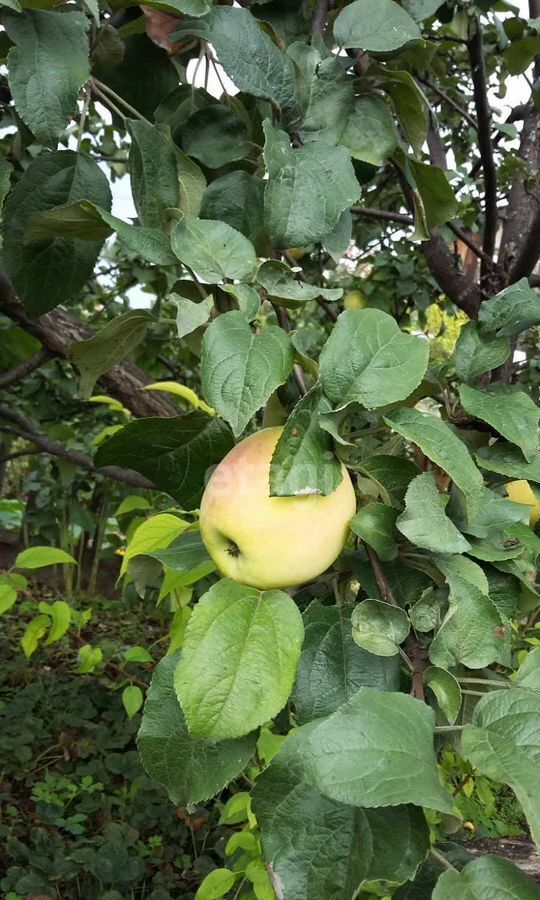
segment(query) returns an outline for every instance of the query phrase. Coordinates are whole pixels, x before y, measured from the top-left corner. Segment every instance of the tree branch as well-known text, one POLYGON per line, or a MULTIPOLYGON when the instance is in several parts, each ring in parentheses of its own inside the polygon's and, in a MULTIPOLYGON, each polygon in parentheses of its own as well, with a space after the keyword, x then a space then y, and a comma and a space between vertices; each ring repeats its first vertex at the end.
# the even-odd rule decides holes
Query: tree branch
POLYGON ((473 129, 478 130, 478 124, 474 118, 469 114, 467 110, 458 103, 449 95, 435 84, 428 78, 417 74, 416 78, 430 89, 442 99, 446 103, 456 111, 464 119, 470 124, 473 129))
POLYGON ((521 278, 531 275, 534 268, 540 257, 540 206, 539 206, 529 229, 528 233, 516 259, 509 273, 509 283, 512 284, 521 278))
POLYGON ((15 424, 16 427, 5 427, 0 424, 0 430, 25 439, 35 445, 39 451, 50 455, 69 460, 87 471, 97 472, 118 481, 142 488, 155 488, 154 483, 137 473, 114 466, 103 467, 97 470, 93 460, 88 454, 68 448, 40 432, 33 423, 17 410, 6 404, 0 402, 0 418, 15 424))
POLYGON ((329 0, 317 0, 312 20, 312 35, 318 34, 323 35, 327 21, 329 6, 329 0))
POLYGON ((24 360, 17 366, 10 370, 0 375, 0 389, 20 381, 33 371, 38 368, 47 361, 52 358, 52 353, 45 348, 40 348, 36 353, 24 360))
POLYGON ((433 231, 430 240, 422 242, 420 246, 430 269, 441 289, 449 298, 453 302, 471 318, 476 319, 484 295, 480 287, 457 269, 453 255, 440 233, 433 231))
MULTIPOLYGON (((498 220, 497 203, 497 179, 491 135, 491 112, 488 96, 488 90, 483 49, 482 31, 480 22, 477 18, 475 23, 474 32, 468 43, 468 49, 472 73, 473 91, 478 123, 478 140, 484 180, 484 210, 485 216, 483 249, 488 256, 493 258, 498 220)), ((485 269, 485 261, 482 263, 482 275, 486 274, 485 269)))
POLYGON ((405 214, 389 211, 376 209, 369 207, 355 206, 351 206, 351 213, 359 216, 363 218, 387 222, 394 222, 411 226, 414 225, 414 219, 410 216, 405 214))

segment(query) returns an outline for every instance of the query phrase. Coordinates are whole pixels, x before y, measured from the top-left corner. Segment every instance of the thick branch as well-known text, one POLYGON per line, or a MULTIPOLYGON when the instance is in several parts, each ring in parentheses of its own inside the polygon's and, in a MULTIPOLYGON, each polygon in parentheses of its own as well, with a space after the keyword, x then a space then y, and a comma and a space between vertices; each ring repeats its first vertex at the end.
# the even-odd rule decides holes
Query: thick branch
POLYGON ((420 246, 430 269, 441 289, 451 300, 471 318, 477 318, 479 308, 484 296, 479 286, 456 268, 454 257, 441 235, 437 232, 433 232, 430 240, 423 242, 420 246))
POLYGON ((530 276, 540 257, 540 207, 539 205, 524 242, 520 249, 518 256, 509 272, 509 284, 517 282, 520 278, 530 276))
POLYGON ((41 452, 71 461, 87 471, 96 472, 121 482, 143 488, 154 488, 154 484, 143 476, 116 466, 104 467, 96 471, 93 459, 85 453, 68 448, 40 432, 30 420, 17 410, 6 404, 0 403, 0 418, 16 424, 16 428, 10 427, 4 428, 0 423, 0 430, 21 437, 35 445, 41 452))
POLYGON ((25 378, 26 376, 49 360, 52 356, 51 352, 45 348, 40 348, 36 353, 24 360, 19 365, 8 371, 0 375, 0 388, 5 388, 25 378))
POLYGON ((326 25, 329 7, 329 0, 317 0, 312 21, 312 34, 323 34, 326 25))
MULTIPOLYGON (((488 89, 483 49, 482 32, 479 20, 475 22, 474 32, 468 43, 469 56, 471 64, 474 98, 478 123, 478 140, 484 180, 484 208, 485 216, 483 249, 488 256, 493 258, 498 220, 497 207, 497 179, 491 135, 491 112, 488 96, 488 89)), ((482 275, 486 266, 482 266, 482 275)))
MULTIPOLYGON (((67 357, 71 343, 92 337, 91 330, 60 307, 33 320, 28 317, 21 302, 14 292, 5 274, 0 271, 0 312, 19 324, 23 329, 38 338, 46 349, 53 355, 67 357)), ((152 382, 141 369, 129 362, 123 362, 113 368, 99 379, 106 391, 119 400, 138 417, 153 416, 172 416, 178 414, 178 409, 170 400, 156 392, 143 391, 142 387, 152 382)))

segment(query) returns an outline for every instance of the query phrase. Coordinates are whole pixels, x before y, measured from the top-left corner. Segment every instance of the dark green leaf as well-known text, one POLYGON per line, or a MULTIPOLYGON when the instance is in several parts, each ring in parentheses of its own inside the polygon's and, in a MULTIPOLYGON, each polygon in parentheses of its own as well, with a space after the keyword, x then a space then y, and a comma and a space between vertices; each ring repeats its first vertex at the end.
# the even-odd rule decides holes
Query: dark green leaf
POLYGON ((506 442, 500 440, 493 444, 480 448, 475 455, 478 463, 482 468, 513 479, 524 479, 540 483, 540 453, 535 453, 530 462, 526 462, 519 450, 506 442))
POLYGON ((409 164, 422 204, 428 231, 452 219, 456 214, 458 206, 456 198, 443 169, 433 165, 418 162, 409 158, 409 164))
POLYGON ((334 36, 339 45, 346 48, 358 48, 368 51, 388 51, 400 48, 410 41, 422 38, 418 26, 405 10, 392 0, 356 0, 344 8, 338 15, 334 24, 334 36))
POLYGON ((461 706, 462 698, 460 686, 458 681, 451 673, 444 669, 433 666, 429 666, 424 673, 424 683, 429 686, 435 695, 439 706, 450 723, 453 724, 457 718, 461 706))
POLYGON ((456 577, 453 582, 451 593, 449 610, 431 645, 430 658, 434 665, 446 669, 452 668, 460 662, 470 668, 479 669, 498 660, 508 665, 509 632, 500 614, 492 600, 471 583, 456 577))
POLYGON ((87 31, 89 23, 85 15, 76 11, 60 15, 56 12, 36 9, 25 9, 23 13, 16 14, 8 13, 3 15, 3 23, 11 40, 15 43, 8 56, 8 76, 10 89, 18 113, 40 144, 56 149, 59 140, 65 133, 69 116, 75 115, 79 90, 89 78, 88 47, 87 31))
POLYGON ((263 227, 263 206, 264 182, 260 179, 256 178, 241 170, 236 170, 212 181, 206 190, 202 199, 200 214, 200 219, 211 219, 223 221, 237 230, 254 243, 260 237, 263 227))
POLYGON ((186 805, 203 801, 219 792, 246 767, 255 748, 255 735, 248 735, 239 739, 219 743, 195 740, 189 735, 183 714, 174 690, 174 673, 179 661, 179 653, 164 657, 156 668, 146 700, 137 741, 143 764, 150 777, 165 787, 172 802, 178 805, 186 805))
POLYGON ((406 71, 384 69, 377 67, 375 71, 382 86, 389 94, 393 102, 402 129, 406 139, 416 153, 419 154, 426 137, 428 124, 427 115, 429 104, 412 75, 406 71))
POLYGON ((95 76, 110 87, 149 120, 153 119, 154 111, 158 105, 178 84, 178 74, 167 52, 157 46, 144 34, 134 34, 125 38, 125 54, 121 65, 114 68, 94 67, 95 76))
POLYGON ((147 555, 159 561, 170 570, 192 576, 181 583, 190 584, 215 570, 215 565, 209 556, 198 531, 186 531, 178 537, 165 549, 148 551, 147 555))
POLYGON ((393 508, 382 503, 371 503, 360 508, 355 517, 351 520, 350 527, 353 532, 373 548, 384 562, 397 558, 397 535, 395 525, 397 511, 393 508))
POLYGON ((454 352, 454 363, 457 376, 464 381, 470 381, 504 363, 510 353, 510 344, 507 337, 496 337, 485 335, 479 332, 477 323, 471 320, 461 329, 454 352))
POLYGON ((171 243, 174 252, 181 261, 192 269, 207 282, 219 282, 227 278, 243 280, 253 275, 257 264, 257 260, 253 246, 249 240, 225 222, 215 220, 183 219, 172 232, 171 243))
POLYGON ((295 127, 303 143, 316 140, 320 140, 333 145, 339 143, 354 103, 354 86, 351 79, 346 73, 348 61, 340 57, 331 55, 323 58, 316 48, 296 41, 288 49, 289 55, 293 58, 298 70, 298 85, 299 105, 302 110, 301 120, 295 127))
POLYGON ((186 154, 196 158, 205 166, 212 169, 217 169, 229 163, 245 158, 250 153, 250 144, 245 122, 233 111, 217 101, 194 112, 182 129, 181 136, 181 145, 186 154))
POLYGON ((180 202, 179 178, 174 147, 164 134, 151 124, 140 120, 127 120, 127 126, 131 139, 129 158, 129 165, 133 198, 141 226, 150 228, 163 229, 167 222, 166 210, 173 208, 179 208, 180 202))
POLYGON ((406 398, 420 383, 427 367, 429 348, 426 342, 402 332, 393 318, 380 310, 367 309, 363 310, 347 310, 341 314, 320 355, 320 367, 323 390, 330 400, 342 407, 353 401, 361 403, 368 408, 381 407, 406 398))
POLYGON ((212 418, 199 410, 186 415, 170 418, 147 418, 130 422, 99 448, 95 460, 97 466, 120 465, 138 472, 152 480, 160 490, 166 491, 186 509, 192 509, 198 507, 205 485, 205 475, 209 467, 218 463, 232 447, 234 442, 230 430, 222 420, 212 418))
POLYGON ((361 648, 376 655, 385 657, 397 655, 399 651, 399 646, 406 638, 410 630, 410 622, 406 612, 400 608, 376 599, 365 599, 354 608, 351 619, 353 639, 361 648))
POLYGON ((540 417, 540 410, 528 394, 516 385, 494 384, 481 389, 473 388, 467 385, 461 385, 459 391, 461 404, 469 414, 488 423, 498 433, 521 449, 527 461, 532 462, 538 450, 538 425, 540 417))
POLYGON ((508 287, 492 298, 482 302, 479 313, 479 321, 482 329, 488 333, 494 333, 498 336, 513 336, 540 322, 540 298, 537 292, 530 287, 527 278, 523 279, 508 287))
POLYGON ((30 164, 7 199, 4 220, 10 226, 4 230, 3 260, 12 283, 23 300, 30 315, 39 315, 48 311, 61 302, 72 298, 91 275, 102 244, 102 240, 83 241, 65 236, 41 241, 26 241, 26 231, 29 221, 34 214, 62 204, 88 199, 108 209, 111 203, 111 195, 106 177, 95 162, 85 155, 71 151, 59 151, 40 156, 30 164))
POLYGON ((270 496, 290 496, 312 494, 330 495, 338 486, 344 477, 342 465, 333 453, 330 435, 320 427, 318 420, 319 410, 326 408, 323 402, 321 386, 317 383, 305 396, 301 398, 291 413, 274 451, 270 467, 270 496))
POLYGON ((204 395, 207 401, 230 423, 236 436, 241 434, 254 414, 262 406, 277 387, 285 382, 293 367, 293 350, 289 338, 281 328, 269 326, 260 334, 253 333, 241 312, 232 311, 218 317, 208 328, 203 339, 201 374, 204 395))
POLYGON ((386 503, 390 503, 398 509, 403 509, 407 487, 413 478, 420 474, 420 470, 416 464, 404 457, 380 454, 371 456, 358 462, 358 470, 365 477, 369 478, 377 486, 381 499, 386 503))
POLYGON ((371 687, 384 691, 398 691, 400 675, 400 662, 398 657, 378 657, 361 649, 353 640, 350 617, 350 609, 324 605, 318 601, 313 601, 304 613, 305 636, 292 698, 300 724, 331 714, 363 686, 371 687))
POLYGON ((434 475, 431 471, 415 476, 408 487, 405 499, 406 508, 396 521, 396 527, 412 543, 421 548, 440 553, 459 554, 467 551, 470 545, 444 511, 449 498, 439 493, 434 475))
POLYGON ((298 281, 293 271, 284 263, 277 260, 266 260, 259 268, 257 274, 257 281, 278 304, 293 308, 301 306, 304 302, 320 297, 329 301, 335 301, 341 298, 343 293, 342 289, 330 289, 298 281))
POLYGON ((505 900, 538 900, 538 888, 530 877, 507 860, 498 856, 484 856, 471 862, 459 872, 454 869, 443 872, 436 885, 432 895, 433 900, 493 900, 498 895, 505 900))

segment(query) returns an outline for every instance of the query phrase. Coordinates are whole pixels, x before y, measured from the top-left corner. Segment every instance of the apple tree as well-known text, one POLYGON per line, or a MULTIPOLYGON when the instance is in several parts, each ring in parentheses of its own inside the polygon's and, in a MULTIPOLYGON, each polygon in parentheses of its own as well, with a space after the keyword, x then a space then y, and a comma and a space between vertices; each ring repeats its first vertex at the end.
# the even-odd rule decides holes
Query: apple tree
POLYGON ((28 452, 67 463, 101 484, 139 490, 143 520, 129 536, 120 574, 143 594, 148 583, 177 601, 170 650, 158 664, 144 706, 138 745, 145 768, 177 805, 189 806, 229 792, 223 821, 241 825, 225 847, 229 864, 209 873, 196 897, 316 900, 390 895, 399 898, 493 897, 494 886, 512 900, 539 897, 536 885, 506 859, 488 856, 469 861, 451 840, 462 824, 453 786, 438 763, 445 746, 456 748, 470 771, 509 785, 523 807, 533 840, 540 843, 540 653, 537 636, 540 475, 536 362, 540 317, 537 266, 540 252, 540 3, 530 0, 528 13, 503 0, 254 0, 233 4, 208 0, 150 0, 140 8, 119 0, 80 0, 58 7, 44 0, 3 2, 0 184, 3 208, 1 299, 0 431, 5 459, 28 452), (216 467, 226 477, 233 450, 247 481, 263 485, 258 497, 231 490, 225 503, 229 532, 223 556, 199 522, 200 502, 211 527, 218 521, 204 488, 216 467), (279 428, 263 463, 238 450, 269 426, 279 428), (49 404, 69 411, 70 440, 49 428, 49 404), (509 76, 522 76, 523 100, 501 113, 509 76), (129 174, 134 213, 111 201, 129 174), (147 309, 130 308, 132 286, 143 286, 147 309), (247 571, 237 557, 254 553, 258 564, 247 571), (107 419, 90 423, 104 395, 107 419))

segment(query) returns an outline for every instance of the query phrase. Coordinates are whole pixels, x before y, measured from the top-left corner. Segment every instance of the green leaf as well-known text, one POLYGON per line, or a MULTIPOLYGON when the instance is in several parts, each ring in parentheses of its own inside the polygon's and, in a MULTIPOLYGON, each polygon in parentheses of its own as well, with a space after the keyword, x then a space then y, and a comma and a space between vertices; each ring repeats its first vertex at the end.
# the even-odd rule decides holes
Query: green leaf
POLYGON ((445 592, 438 592, 432 587, 427 587, 422 593, 419 599, 409 609, 409 616, 414 630, 418 632, 429 632, 435 629, 440 623, 442 616, 442 609, 446 607, 446 597, 441 595, 445 592))
POLYGON ((433 711, 413 698, 402 693, 385 693, 364 687, 346 703, 330 716, 302 727, 295 734, 306 780, 326 796, 344 803, 367 808, 409 803, 452 814, 452 799, 440 783, 433 743, 435 720, 433 711))
POLYGON ((0 585, 0 615, 10 610, 16 601, 18 595, 16 588, 10 583, 6 581, 1 576, 0 585))
POLYGON ((123 558, 121 569, 121 575, 125 572, 129 561, 140 554, 147 554, 151 551, 165 548, 180 534, 188 527, 188 523, 177 516, 167 513, 160 513, 147 519, 140 524, 131 538, 123 558))
POLYGON ((359 197, 360 189, 347 149, 341 147, 332 147, 321 142, 311 142, 296 150, 291 148, 289 136, 273 126, 268 119, 264 123, 265 140, 264 157, 268 174, 264 202, 264 219, 267 232, 277 246, 286 248, 305 245, 324 238, 336 225, 343 211, 349 208, 359 197))
POLYGON ((428 231, 452 219, 457 214, 458 204, 456 198, 443 169, 431 164, 421 163, 409 158, 408 162, 422 203, 428 231))
POLYGON ((180 187, 175 152, 173 145, 162 132, 146 121, 132 119, 125 122, 131 139, 129 158, 129 164, 132 193, 140 224, 144 227, 163 229, 167 222, 166 210, 180 207, 180 187))
MULTIPOLYGON (((92 274, 103 240, 84 241, 66 237, 56 237, 48 240, 28 241, 26 235, 27 224, 34 214, 62 204, 88 199, 106 208, 110 208, 111 196, 107 179, 96 162, 85 155, 68 150, 41 155, 30 164, 6 200, 4 222, 9 224, 4 233, 3 258, 9 277, 31 316, 39 315, 48 311, 77 293, 92 274)), ((62 15, 51 13, 56 18, 68 18, 75 14, 62 15)))
POLYGON ((158 488, 165 491, 177 500, 184 509, 193 509, 198 506, 205 486, 205 474, 209 466, 217 464, 235 444, 229 428, 223 421, 197 410, 185 415, 169 418, 152 417, 129 422, 109 440, 100 446, 95 457, 96 466, 120 465, 134 470, 151 479, 158 488))
POLYGON ((116 510, 114 514, 117 517, 127 514, 136 510, 146 510, 150 508, 150 503, 146 498, 138 495, 129 495, 124 498, 116 510))
POLYGON ((459 872, 455 869, 445 871, 439 878, 432 895, 433 900, 493 900, 497 895, 506 900, 538 900, 538 887, 528 875, 504 858, 497 856, 484 856, 469 863, 459 872))
POLYGON ((521 687, 540 692, 540 647, 537 646, 528 652, 524 660, 521 664, 518 670, 513 677, 515 683, 521 687))
POLYGON ((420 39, 421 33, 418 26, 405 10, 392 0, 356 0, 344 8, 338 15, 334 24, 334 38, 340 46, 346 48, 358 48, 368 51, 390 51, 400 48, 410 41, 420 39))
POLYGON ((471 724, 467 725, 462 733, 462 753, 483 775, 509 785, 514 791, 528 820, 532 836, 536 843, 540 844, 540 783, 538 779, 538 766, 540 762, 540 693, 517 687, 507 691, 493 691, 481 699, 475 707, 471 724))
POLYGON ((176 323, 178 336, 181 339, 206 323, 209 319, 214 305, 214 301, 212 295, 196 303, 173 292, 168 299, 176 303, 177 307, 176 323))
POLYGON ((193 113, 183 127, 181 133, 181 145, 186 154, 197 159, 206 167, 212 169, 219 169, 230 163, 243 159, 250 154, 251 145, 246 124, 236 113, 219 102, 206 105, 193 113))
POLYGON ((217 6, 201 21, 184 23, 174 36, 195 34, 212 44, 225 71, 239 89, 252 95, 274 101, 285 109, 294 106, 296 93, 293 63, 291 59, 280 50, 248 10, 217 6))
POLYGON ((489 590, 488 580, 484 571, 477 563, 467 557, 458 555, 452 556, 443 555, 432 557, 435 564, 444 575, 447 582, 451 589, 459 588, 462 580, 466 581, 478 589, 481 593, 488 594, 489 590))
POLYGON ((322 245, 336 263, 338 262, 345 253, 348 248, 352 238, 352 216, 349 210, 344 210, 333 229, 325 236, 321 240, 322 245))
POLYGON ((153 662, 153 658, 149 652, 143 646, 133 646, 128 648, 124 651, 123 655, 126 662, 137 663, 149 663, 153 662))
POLYGON ((139 710, 142 706, 144 701, 143 693, 139 687, 135 685, 130 685, 125 687, 122 693, 122 703, 129 719, 131 719, 139 710))
POLYGON ((68 553, 61 549, 48 546, 34 546, 21 551, 17 556, 14 564, 16 568, 35 569, 58 564, 72 564, 77 565, 76 560, 68 553))
POLYGON ((495 337, 483 334, 479 330, 476 322, 470 321, 461 329, 454 352, 454 363, 457 377, 465 381, 472 381, 480 375, 504 363, 510 352, 510 344, 507 337, 495 337))
POLYGON ((242 736, 275 716, 284 706, 291 692, 303 639, 303 625, 300 613, 291 597, 282 591, 261 591, 224 579, 212 587, 197 604, 187 626, 182 657, 175 676, 175 686, 192 735, 217 740, 242 736))
POLYGON ((511 445, 499 439, 495 444, 479 448, 475 455, 480 467, 512 479, 525 480, 540 483, 540 453, 536 453, 529 463, 525 461, 521 452, 511 445))
POLYGON ((395 559, 397 555, 397 536, 395 526, 397 511, 391 507, 381 503, 369 503, 367 506, 361 507, 350 523, 351 530, 374 549, 380 558, 384 561, 395 559))
POLYGON ((330 435, 319 426, 318 413, 324 407, 321 386, 317 383, 296 405, 290 415, 275 448, 270 465, 270 496, 291 496, 311 494, 329 495, 336 489, 343 479, 342 465, 333 453, 330 435))
POLYGON ((202 346, 201 378, 205 398, 230 425, 236 437, 242 433, 252 417, 264 404, 276 388, 285 382, 293 367, 293 349, 288 335, 280 328, 268 326, 259 334, 254 334, 240 311, 231 311, 220 316, 214 320, 205 333, 202 346))
POLYGON ((50 604, 44 603, 39 606, 41 612, 45 613, 52 619, 50 630, 45 645, 45 647, 59 640, 67 631, 71 622, 72 615, 72 611, 69 605, 64 601, 58 600, 50 604))
POLYGON ((391 70, 372 66, 371 68, 383 88, 390 95, 400 122, 401 127, 406 139, 413 149, 418 155, 426 138, 428 125, 427 111, 429 110, 429 103, 415 80, 408 71, 391 70))
POLYGON ((35 9, 26 9, 21 14, 5 13, 2 20, 8 35, 15 45, 8 54, 8 77, 11 93, 18 113, 39 143, 55 149, 60 138, 65 135, 69 117, 76 113, 79 91, 89 78, 87 29, 89 24, 85 15, 78 12, 68 12, 59 16, 57 12, 35 9))
POLYGON ((441 5, 441 0, 403 0, 403 7, 412 18, 419 23, 435 14, 442 4, 441 5))
POLYGON ((493 384, 480 390, 466 385, 461 385, 459 391, 461 404, 469 414, 488 423, 498 433, 521 449, 527 461, 531 462, 538 450, 538 425, 540 417, 540 410, 528 394, 515 385, 493 384))
POLYGON ((296 64, 297 76, 298 105, 301 110, 300 121, 294 127, 303 143, 319 140, 332 145, 339 143, 354 104, 354 86, 346 71, 348 67, 348 61, 342 57, 330 55, 323 59, 320 51, 312 46, 296 41, 289 46, 287 52, 296 64))
POLYGON ((212 220, 186 219, 178 223, 172 234, 171 241, 172 248, 177 257, 206 281, 213 283, 222 281, 227 278, 243 280, 249 278, 256 269, 257 261, 253 245, 239 232, 224 222, 212 220))
POLYGON ((534 325, 540 324, 540 299, 537 292, 530 287, 527 278, 523 278, 517 282, 481 304, 478 317, 481 329, 486 332, 502 336, 512 337, 534 325))
POLYGON ((79 388, 82 399, 88 399, 91 395, 95 384, 98 379, 132 352, 144 338, 151 322, 156 321, 153 315, 145 310, 132 310, 113 319, 99 332, 91 338, 70 345, 69 356, 80 372, 81 376, 79 388))
POLYGON ((261 299, 257 290, 249 285, 241 284, 224 284, 220 289, 232 295, 236 300, 239 310, 248 322, 254 321, 259 312, 261 303, 261 299))
POLYGON ((169 569, 190 577, 175 582, 175 586, 190 584, 215 570, 215 565, 209 556, 198 532, 186 531, 170 543, 166 549, 159 549, 151 551, 149 555, 163 563, 169 569))
POLYGON ((174 690, 174 673, 180 658, 179 652, 163 658, 156 668, 146 699, 137 742, 143 765, 149 776, 165 788, 171 801, 177 805, 187 805, 201 802, 218 793, 246 767, 255 748, 255 735, 248 735, 239 739, 219 743, 195 740, 189 735, 184 716, 174 690))
POLYGON ((327 397, 342 408, 355 400, 370 409, 383 406, 406 398, 420 383, 427 367, 429 352, 427 342, 402 332, 393 318, 380 310, 368 309, 364 310, 347 310, 340 315, 320 355, 320 370, 323 389, 327 397))
POLYGON ((455 520, 461 529, 466 533, 480 538, 489 537, 492 532, 519 522, 527 515, 522 503, 514 502, 486 489, 484 493, 484 498, 477 515, 467 521, 464 516, 463 519, 456 508, 457 504, 453 503, 452 508, 455 520))
POLYGON ((179 207, 186 217, 191 218, 197 217, 200 211, 204 193, 206 188, 206 179, 201 169, 188 155, 184 153, 175 146, 175 151, 177 170, 179 181, 180 198, 179 207))
POLYGON ((241 233, 252 242, 256 242, 261 235, 263 228, 263 210, 264 180, 254 177, 242 170, 235 170, 212 181, 203 195, 200 213, 200 219, 221 220, 241 233))
POLYGON ((510 560, 520 555, 523 551, 523 546, 519 540, 513 539, 509 542, 502 533, 490 534, 486 539, 479 539, 471 538, 468 553, 475 558, 487 562, 510 560))
POLYGON ((469 514, 473 515, 479 509, 484 489, 483 478, 473 461, 466 446, 449 426, 438 417, 415 409, 402 408, 384 415, 385 422, 394 430, 410 441, 418 445, 425 455, 448 474, 456 486, 464 495, 469 514))
POLYGON ((219 817, 219 824, 239 824, 248 820, 248 813, 251 803, 251 798, 249 793, 244 790, 232 795, 225 804, 219 817))
POLYGON ((113 68, 107 68, 98 65, 93 67, 93 74, 139 111, 146 119, 151 120, 158 104, 178 85, 178 73, 172 62, 168 53, 154 44, 146 34, 126 34, 124 38, 125 52, 121 63, 113 68))
POLYGON ((401 805, 396 807, 365 810, 370 829, 373 851, 373 855, 368 875, 369 880, 382 880, 397 883, 412 878, 421 862, 425 859, 429 849, 429 831, 423 811, 412 805, 401 805))
POLYGON ((297 280, 295 273, 284 263, 277 260, 267 260, 260 267, 257 273, 256 280, 279 305, 294 308, 301 306, 305 302, 320 297, 329 301, 335 301, 341 298, 343 289, 329 289, 305 283, 297 280))
POLYGON ((11 175, 13 171, 13 167, 3 154, 0 157, 0 216, 3 209, 5 199, 10 189, 11 179, 11 175))
POLYGON ((34 617, 27 625, 21 641, 21 646, 26 658, 30 658, 38 647, 40 640, 46 632, 50 624, 49 615, 41 614, 34 617))
POLYGON ((361 475, 368 478, 375 484, 384 503, 389 504, 398 509, 404 508, 406 490, 412 479, 421 472, 417 465, 404 457, 392 456, 381 454, 376 454, 360 461, 357 465, 361 475))
POLYGON ((350 617, 350 609, 324 605, 315 599, 303 614, 305 635, 292 698, 296 711, 297 719, 300 724, 329 715, 355 694, 360 687, 367 686, 384 691, 395 691, 399 689, 400 671, 400 662, 398 657, 380 657, 363 650, 353 641, 350 617))
POLYGON ((233 886, 237 877, 234 872, 226 868, 217 868, 210 872, 202 881, 195 895, 195 900, 218 900, 226 895, 233 886))
POLYGON ((444 511, 449 497, 439 493, 434 475, 431 471, 415 476, 408 487, 405 499, 406 508, 396 521, 396 527, 410 541, 417 546, 434 552, 456 554, 466 552, 470 545, 444 511))
POLYGON ((497 608, 491 599, 471 583, 456 577, 452 584, 449 610, 431 645, 430 658, 434 665, 441 668, 449 669, 460 663, 474 669, 482 668, 498 660, 507 664, 509 631, 497 608))
POLYGON ((101 664, 103 657, 102 649, 86 644, 79 648, 78 655, 79 665, 75 671, 79 674, 88 674, 92 672, 101 664))
POLYGON ((433 666, 429 666, 424 673, 424 683, 429 686, 435 695, 438 703, 442 711, 452 725, 456 720, 461 706, 462 698, 460 686, 458 681, 451 673, 444 669, 433 666))
POLYGON ((384 657, 397 655, 399 651, 399 646, 406 638, 410 630, 410 621, 405 611, 388 603, 374 599, 365 599, 354 608, 351 619, 353 639, 361 648, 373 654, 384 657))
POLYGON ((180 12, 190 16, 202 16, 209 12, 212 6, 212 0, 151 0, 145 5, 162 10, 164 8, 180 12))
POLYGON ((348 148, 353 158, 378 167, 384 164, 397 146, 398 140, 397 130, 392 116, 385 103, 379 98, 367 95, 357 97, 343 133, 339 142, 348 148))

